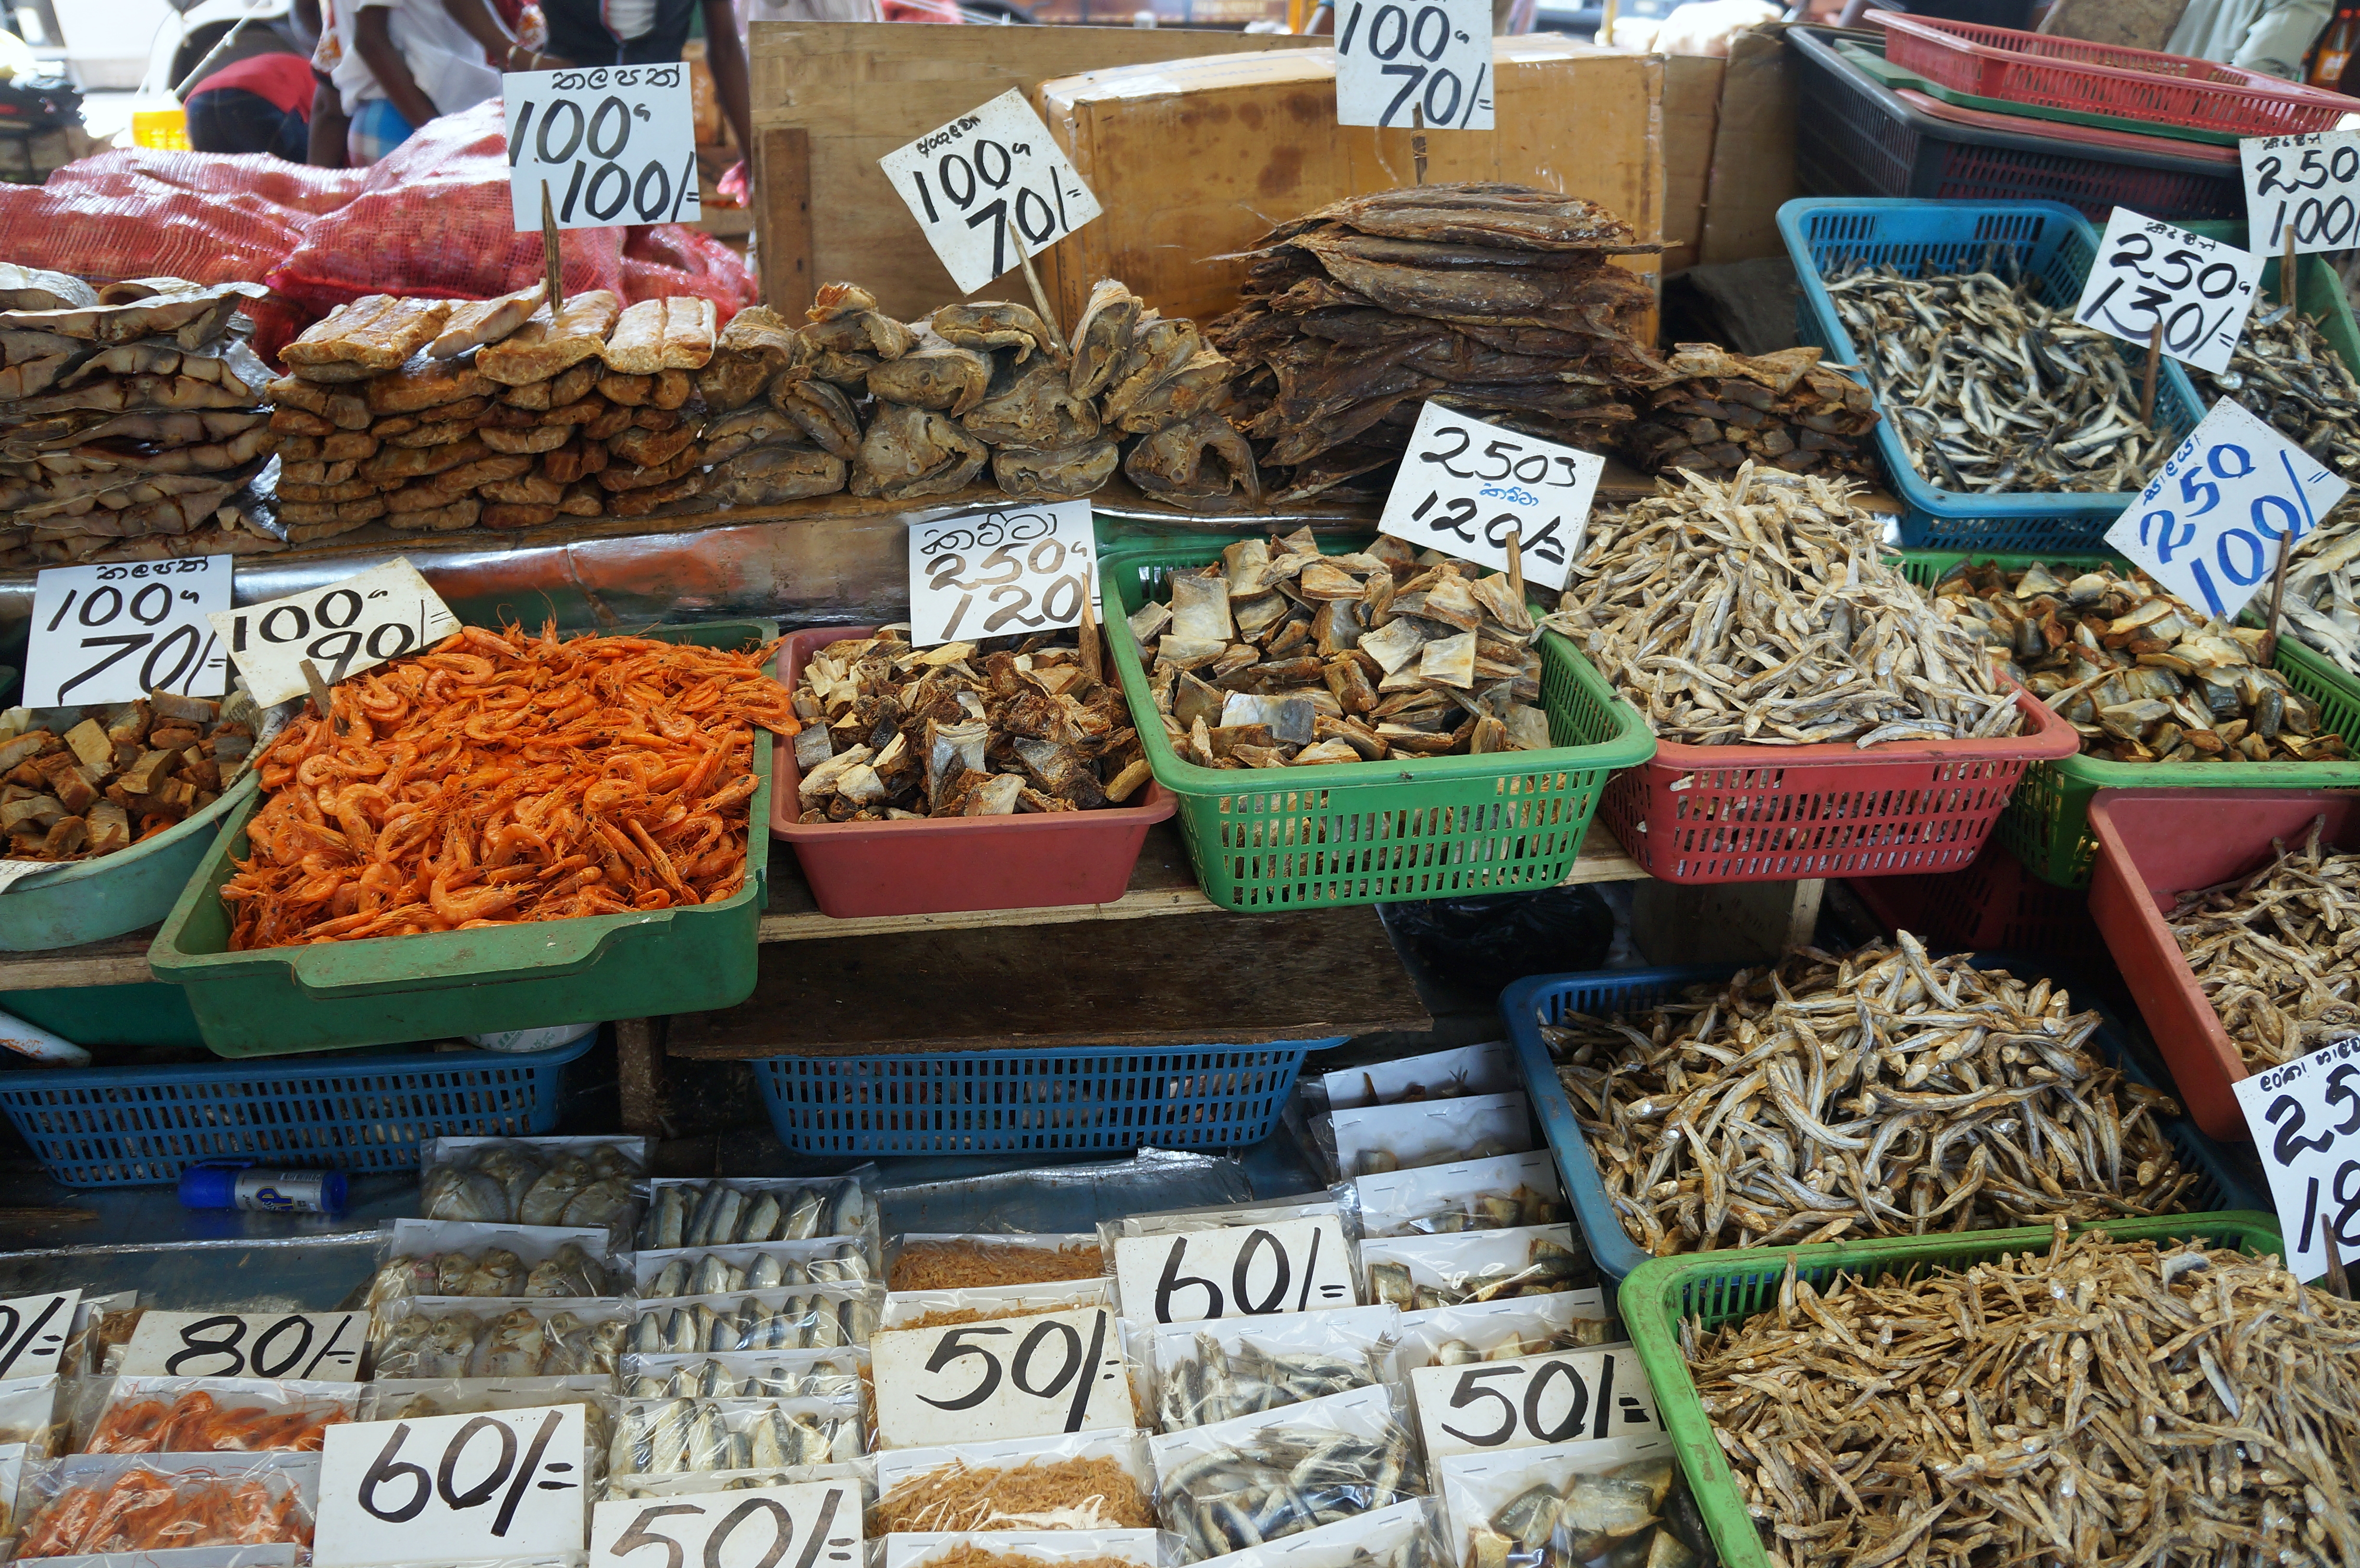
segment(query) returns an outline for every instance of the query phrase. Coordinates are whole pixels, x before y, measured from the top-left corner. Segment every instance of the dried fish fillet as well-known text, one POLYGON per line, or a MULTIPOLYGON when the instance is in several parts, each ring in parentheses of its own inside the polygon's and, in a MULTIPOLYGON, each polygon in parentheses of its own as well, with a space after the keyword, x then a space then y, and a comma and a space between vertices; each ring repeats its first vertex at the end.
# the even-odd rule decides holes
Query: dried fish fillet
POLYGON ((399 367, 438 334, 453 310, 453 301, 421 299, 386 295, 371 295, 340 307, 281 350, 281 358, 300 374, 304 366, 344 363, 375 372, 399 367))
POLYGON ((652 375, 666 369, 695 370, 705 367, 714 353, 716 313, 713 301, 698 297, 672 297, 638 301, 623 310, 616 319, 599 354, 609 370, 625 375, 652 375))
POLYGON ((475 300, 455 304, 439 333, 426 346, 426 353, 437 359, 451 359, 473 349, 501 341, 520 328, 547 296, 547 284, 540 284, 486 300, 475 300))
POLYGON ((599 354, 620 313, 620 303, 609 290, 592 290, 568 297, 562 310, 552 314, 545 303, 508 338, 476 352, 475 369, 488 379, 511 387, 545 380, 599 354))

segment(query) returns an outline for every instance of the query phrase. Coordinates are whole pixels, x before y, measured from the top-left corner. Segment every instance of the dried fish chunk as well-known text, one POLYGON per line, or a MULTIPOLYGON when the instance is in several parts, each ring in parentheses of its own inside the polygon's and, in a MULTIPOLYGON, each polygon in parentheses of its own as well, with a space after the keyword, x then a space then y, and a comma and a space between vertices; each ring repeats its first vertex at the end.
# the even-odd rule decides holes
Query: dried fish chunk
POLYGON ((965 486, 980 471, 989 455, 988 449, 946 416, 931 410, 881 404, 861 436, 848 486, 853 495, 901 500, 950 493, 965 486))
POLYGON ((1125 286, 1113 278, 1097 280, 1074 332, 1074 352, 1069 385, 1075 396, 1089 398, 1108 390, 1131 343, 1142 310, 1142 301, 1125 286))
POLYGON ((305 367, 331 364, 351 365, 370 372, 390 370, 403 364, 438 334, 454 306, 450 300, 427 300, 385 295, 372 295, 340 307, 282 350, 280 357, 300 375, 305 367))
POLYGON ((1032 310, 1018 304, 997 301, 944 305, 936 310, 929 321, 934 333, 950 343, 976 350, 1013 349, 1016 361, 1021 364, 1037 351, 1061 367, 1069 364, 1069 355, 1057 346, 1054 332, 1032 310))
POLYGON ((713 301, 698 297, 674 297, 639 300, 621 310, 598 353, 606 368, 620 375, 651 376, 665 369, 698 370, 705 366, 714 353, 716 312, 713 301))
POLYGON ((610 290, 591 290, 568 297, 561 310, 552 313, 545 302, 520 328, 502 341, 476 351, 475 370, 489 379, 511 387, 547 380, 599 354, 621 311, 620 303, 610 290))

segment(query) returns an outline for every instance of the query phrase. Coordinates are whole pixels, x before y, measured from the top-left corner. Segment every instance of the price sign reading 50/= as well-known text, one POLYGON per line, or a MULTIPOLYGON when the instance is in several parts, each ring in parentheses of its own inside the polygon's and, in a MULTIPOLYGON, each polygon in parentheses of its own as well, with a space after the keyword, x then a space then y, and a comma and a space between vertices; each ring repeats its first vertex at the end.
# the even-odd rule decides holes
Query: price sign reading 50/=
POLYGON ((1099 204, 1019 90, 1014 89, 879 159, 880 167, 962 293, 978 290, 1018 266, 1020 240, 1023 256, 1032 256, 1101 213, 1099 204))
POLYGON ((1440 129, 1493 129, 1491 14, 1489 0, 1345 0, 1337 40, 1338 125, 1440 129))
POLYGON ((686 65, 675 64, 509 73, 503 78, 513 223, 517 230, 539 232, 541 224, 541 192, 546 186, 560 229, 697 221, 701 214, 692 102, 686 65))

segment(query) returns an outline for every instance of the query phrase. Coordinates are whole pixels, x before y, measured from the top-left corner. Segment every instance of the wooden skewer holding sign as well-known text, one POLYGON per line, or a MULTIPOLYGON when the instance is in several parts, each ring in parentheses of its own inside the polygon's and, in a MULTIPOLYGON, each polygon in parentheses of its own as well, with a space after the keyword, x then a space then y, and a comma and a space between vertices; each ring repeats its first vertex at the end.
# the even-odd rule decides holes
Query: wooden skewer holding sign
POLYGON ((2152 424, 2163 338, 2163 324, 2159 317, 2153 327, 2144 370, 2140 408, 2140 423, 2152 424))
POLYGON ((2321 1218, 2326 1269, 2324 1282, 2330 1293, 2344 1301, 2352 1300, 2349 1281, 2340 1257, 2333 1220, 2329 1214, 2322 1213, 2321 1218))
POLYGON ((1082 594, 1078 639, 1082 667, 1087 676, 1094 682, 1104 682, 1103 652, 1095 611, 1094 596, 1086 585, 1082 594))
POLYGON ((2296 236, 2292 223, 2286 225, 2284 253, 2281 258, 2280 292, 2282 302, 2293 313, 2298 302, 2299 284, 2297 266, 2296 236))
POLYGON ((300 661, 300 668, 313 702, 321 717, 333 720, 335 733, 340 735, 345 733, 344 720, 333 711, 330 688, 313 660, 307 659, 300 661))
POLYGON ((1513 598, 1519 606, 1525 603, 1525 586, 1521 557, 1521 528, 1512 529, 1505 541, 1509 576, 1513 598))
POLYGON ((1426 181, 1428 164, 1428 147, 1425 131, 1426 127, 1422 104, 1413 103, 1414 130, 1412 147, 1415 184, 1422 186, 1426 181))
POLYGON ((564 301, 562 279, 562 265, 558 225, 547 180, 543 180, 541 187, 541 231, 548 298, 552 317, 563 309, 564 301))
POLYGON ((2270 604, 2265 635, 2259 649, 2259 660, 2267 668, 2274 659, 2279 627, 2286 574, 2292 537, 2290 531, 2280 534, 2271 583, 2270 604))
POLYGON ((1066 348, 1062 331, 1030 256, 1025 249, 1013 217, 1005 218, 1011 245, 1015 250, 1024 277, 1036 303, 1036 310, 1049 331, 1053 343, 1062 352, 1066 348))

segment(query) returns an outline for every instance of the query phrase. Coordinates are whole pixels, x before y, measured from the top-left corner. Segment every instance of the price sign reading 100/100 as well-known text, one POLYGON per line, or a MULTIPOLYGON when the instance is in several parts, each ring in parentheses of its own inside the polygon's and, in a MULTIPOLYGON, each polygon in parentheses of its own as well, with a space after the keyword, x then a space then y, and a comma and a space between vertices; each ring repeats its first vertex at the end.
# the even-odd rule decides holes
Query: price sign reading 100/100
POLYGON ((653 92, 675 89, 686 95, 683 66, 512 75, 508 81, 545 83, 549 96, 522 96, 508 137, 510 170, 527 157, 550 175, 559 226, 675 222, 698 195, 698 171, 692 137, 683 158, 660 136, 641 136, 641 157, 629 157, 636 121, 654 127, 657 118, 646 98, 653 92))

